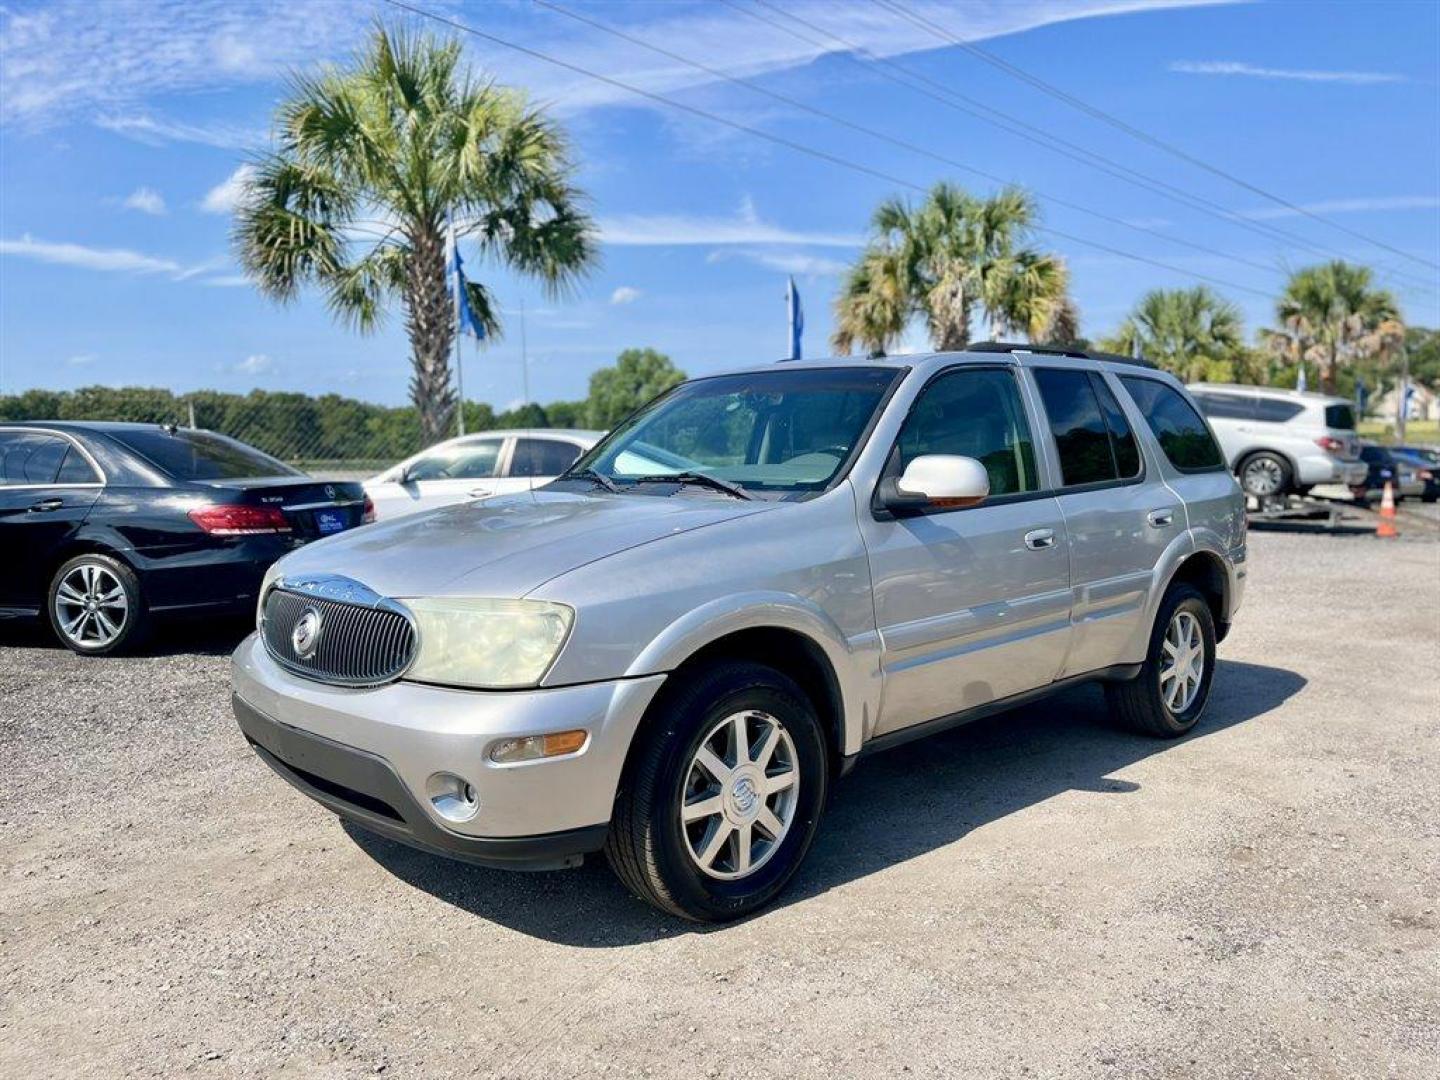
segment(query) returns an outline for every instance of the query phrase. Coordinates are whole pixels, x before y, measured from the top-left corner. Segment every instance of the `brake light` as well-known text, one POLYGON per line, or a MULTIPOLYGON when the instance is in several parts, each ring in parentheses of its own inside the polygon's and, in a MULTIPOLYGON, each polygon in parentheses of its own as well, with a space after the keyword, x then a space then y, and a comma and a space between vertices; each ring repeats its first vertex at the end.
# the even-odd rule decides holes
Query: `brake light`
POLYGON ((1315 440, 1316 445, 1326 452, 1338 454, 1345 449, 1345 444, 1342 440, 1328 436, 1323 436, 1315 440))
POLYGON ((376 519, 376 511, 372 500, 368 494, 364 496, 362 516, 362 524, 373 523, 376 519))
POLYGON ((281 509, 275 506, 261 506, 238 504, 219 504, 194 509, 188 512, 188 517, 208 534, 226 536, 289 533, 291 529, 281 509))

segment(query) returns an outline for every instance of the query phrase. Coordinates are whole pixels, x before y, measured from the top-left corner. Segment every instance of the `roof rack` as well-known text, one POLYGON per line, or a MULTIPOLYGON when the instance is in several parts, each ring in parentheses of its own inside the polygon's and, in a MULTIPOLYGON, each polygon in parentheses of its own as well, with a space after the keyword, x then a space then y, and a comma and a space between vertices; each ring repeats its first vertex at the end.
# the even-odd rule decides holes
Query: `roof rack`
POLYGON ((968 345, 965 351, 981 353, 1026 353, 1113 362, 1154 369, 1157 365, 1144 359, 1106 352, 1069 347, 1044 346, 1025 343, 1010 343, 989 341, 968 345))

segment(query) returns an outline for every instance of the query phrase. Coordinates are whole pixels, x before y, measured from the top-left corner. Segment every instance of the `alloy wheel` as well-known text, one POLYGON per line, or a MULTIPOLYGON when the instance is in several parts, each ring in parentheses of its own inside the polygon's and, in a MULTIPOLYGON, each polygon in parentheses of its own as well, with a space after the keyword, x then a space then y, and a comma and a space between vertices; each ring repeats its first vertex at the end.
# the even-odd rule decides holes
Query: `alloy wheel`
POLYGON ((1271 495, 1279 491, 1283 483, 1283 475, 1280 464, 1274 459, 1269 457, 1259 457, 1246 464, 1243 477, 1244 487, 1251 494, 1259 496, 1271 495))
POLYGON ((1205 651, 1204 640, 1198 619, 1190 612, 1181 610, 1175 613, 1168 628, 1162 645, 1163 657, 1159 677, 1161 696, 1168 710, 1174 715, 1183 714, 1196 699, 1205 671, 1205 651))
POLYGON ((129 614, 129 602, 123 585, 111 570, 101 564, 85 563, 73 568, 64 576, 55 592, 54 603, 55 624, 68 640, 81 648, 91 649, 109 646, 123 633, 129 614))
POLYGON ((779 848, 797 815, 799 778, 796 749, 790 735, 774 716, 756 709, 729 715, 713 726, 701 742, 686 771, 678 809, 687 851, 695 865, 706 875, 726 881, 747 877, 766 864, 779 848))

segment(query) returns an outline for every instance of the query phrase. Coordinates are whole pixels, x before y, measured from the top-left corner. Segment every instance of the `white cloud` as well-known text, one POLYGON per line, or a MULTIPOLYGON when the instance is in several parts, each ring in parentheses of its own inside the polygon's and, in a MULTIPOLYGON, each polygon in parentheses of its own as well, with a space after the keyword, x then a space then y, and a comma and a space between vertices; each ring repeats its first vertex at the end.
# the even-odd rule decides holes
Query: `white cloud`
POLYGON ((613 305, 626 305, 634 302, 642 296, 641 290, 630 286, 619 286, 612 292, 609 302, 613 305))
POLYGON ((246 185, 255 172, 254 167, 243 163, 225 180, 209 190, 200 204, 200 208, 206 213, 219 214, 229 214, 237 207, 244 193, 246 185))
POLYGON ((1319 201, 1301 205, 1298 210, 1277 206, 1240 212, 1239 216, 1255 220, 1263 220, 1301 216, 1302 212, 1327 215, 1348 213, 1420 210, 1440 208, 1440 197, 1429 195, 1408 196, 1365 197, 1319 201))
POLYGON ((863 237, 852 234, 796 231, 764 222, 759 217, 751 201, 747 196, 735 217, 723 218, 672 214, 650 215, 619 215, 598 219, 597 226, 603 243, 618 246, 664 246, 784 244, 835 247, 857 247, 863 244, 863 237))
POLYGON ((1408 81, 1401 74, 1353 71, 1272 68, 1234 61, 1174 61, 1169 66, 1171 72, 1218 76, 1236 76, 1275 80, 1340 83, 1355 85, 1367 85, 1408 81))
POLYGON ((200 279, 199 284, 210 287, 245 287, 253 284, 244 274, 231 274, 204 278, 200 279))
POLYGON ((796 251, 770 251, 740 248, 736 249, 718 249, 707 256, 707 262, 716 263, 732 258, 742 259, 784 274, 812 277, 825 276, 838 276, 848 270, 848 264, 841 261, 796 251))
POLYGON ((94 248, 72 243, 57 243, 42 241, 25 234, 17 240, 0 239, 0 255, 26 258, 46 263, 106 272, 185 274, 187 267, 174 260, 123 249, 94 248))
POLYGON ((98 127, 151 146, 161 146, 176 142, 193 143, 223 149, 242 149, 259 145, 266 140, 266 132, 260 128, 249 128, 224 124, 192 124, 173 121, 146 114, 104 115, 93 121, 98 127))
POLYGON ((137 188, 120 203, 123 207, 154 216, 164 215, 166 211, 166 204, 162 196, 152 188, 145 186, 137 188))
POLYGON ((235 363, 221 366, 220 370, 230 374, 254 377, 269 375, 275 373, 276 366, 272 358, 265 354, 252 354, 235 363))
POLYGON ((66 365, 72 367, 79 367, 88 366, 94 362, 97 358, 96 354, 90 353, 70 356, 65 361, 66 365))

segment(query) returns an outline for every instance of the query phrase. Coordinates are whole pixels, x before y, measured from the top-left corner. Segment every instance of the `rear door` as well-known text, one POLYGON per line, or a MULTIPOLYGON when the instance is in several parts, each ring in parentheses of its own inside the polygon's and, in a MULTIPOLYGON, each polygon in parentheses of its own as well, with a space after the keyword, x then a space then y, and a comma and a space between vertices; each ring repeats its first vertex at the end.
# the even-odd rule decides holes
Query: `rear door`
POLYGON ((1116 389, 1101 370, 1047 364, 1029 369, 1046 415, 1051 436, 1047 446, 1061 475, 1057 498, 1069 539, 1072 635, 1061 677, 1075 676, 1139 658, 1124 655, 1146 615, 1156 567, 1168 545, 1186 528, 1184 509, 1156 471, 1147 469, 1133 430, 1115 396, 1116 389))
POLYGON ((573 465, 583 451, 579 445, 564 439, 539 436, 522 436, 515 439, 509 460, 506 484, 514 484, 514 489, 523 490, 532 489, 547 483, 573 465))
POLYGON ((80 448, 64 436, 39 430, 0 430, 0 608, 28 612, 42 609, 51 571, 63 544, 79 529, 102 490, 102 477, 80 448))

